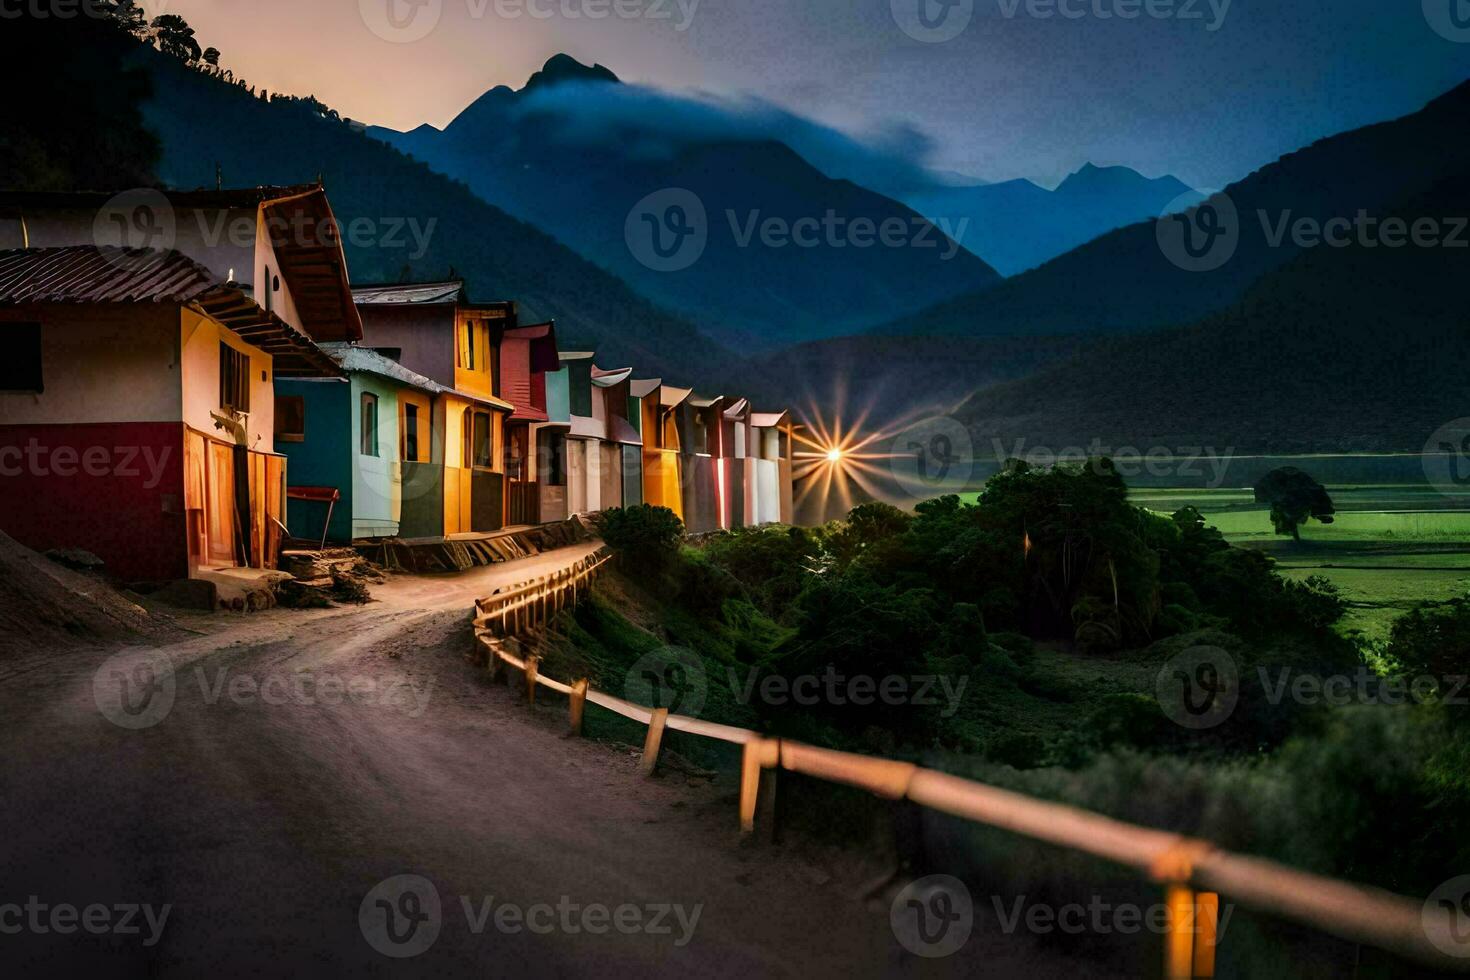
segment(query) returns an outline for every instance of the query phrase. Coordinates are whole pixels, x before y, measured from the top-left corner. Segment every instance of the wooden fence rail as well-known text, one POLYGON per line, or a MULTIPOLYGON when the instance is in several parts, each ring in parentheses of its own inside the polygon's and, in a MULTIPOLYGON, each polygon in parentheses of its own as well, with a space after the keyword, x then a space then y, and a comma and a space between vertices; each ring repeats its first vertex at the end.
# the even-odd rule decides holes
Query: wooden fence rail
POLYGON ((535 655, 518 656, 516 639, 544 625, 558 612, 573 605, 611 558, 606 548, 556 573, 504 590, 475 603, 476 635, 492 674, 499 677, 507 667, 522 673, 531 703, 539 686, 570 697, 571 729, 579 735, 586 703, 648 726, 642 765, 645 774, 654 772, 664 730, 673 730, 742 746, 739 827, 744 835, 754 830, 758 799, 774 792, 774 775, 779 769, 858 788, 886 799, 908 799, 929 808, 1133 868, 1165 887, 1171 925, 1164 944, 1165 977, 1171 980, 1213 976, 1218 895, 1224 894, 1245 906, 1294 921, 1352 941, 1381 948, 1427 966, 1451 972, 1470 972, 1470 959, 1448 955, 1428 940, 1425 903, 1366 886, 1335 880, 1262 859, 1228 853, 1205 841, 1127 823, 1068 805, 1038 799, 908 763, 821 748, 640 705, 591 688, 585 677, 568 684, 543 675, 535 655))

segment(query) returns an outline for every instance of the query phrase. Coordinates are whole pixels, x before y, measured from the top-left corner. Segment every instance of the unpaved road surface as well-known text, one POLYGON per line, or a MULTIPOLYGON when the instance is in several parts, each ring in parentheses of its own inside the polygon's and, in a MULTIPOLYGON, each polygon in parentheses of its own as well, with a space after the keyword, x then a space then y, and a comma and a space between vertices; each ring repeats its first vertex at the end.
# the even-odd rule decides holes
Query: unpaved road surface
POLYGON ((516 688, 493 685, 467 661, 471 599, 560 566, 588 552, 580 547, 453 578, 393 578, 363 607, 184 619, 195 635, 157 650, 37 650, 0 660, 0 974, 11 976, 907 976, 1071 977, 1097 975, 1086 962, 1043 955, 1028 942, 977 931, 962 951, 943 960, 914 957, 895 941, 886 904, 857 898, 870 867, 823 867, 788 847, 738 845, 729 786, 675 774, 643 780, 628 748, 567 737, 556 706, 528 709, 516 688), (119 715, 113 697, 139 657, 165 655, 173 685, 124 691, 135 713, 119 715))

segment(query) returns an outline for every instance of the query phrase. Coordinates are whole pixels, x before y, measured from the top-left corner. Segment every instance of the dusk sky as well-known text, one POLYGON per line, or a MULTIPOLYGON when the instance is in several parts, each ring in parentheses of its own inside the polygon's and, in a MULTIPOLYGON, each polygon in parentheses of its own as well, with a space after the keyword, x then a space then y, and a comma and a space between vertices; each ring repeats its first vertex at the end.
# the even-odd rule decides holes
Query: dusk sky
POLYGON ((1452 0, 1046 0, 957 0, 947 25, 958 25, 972 3, 972 18, 956 37, 935 44, 914 39, 898 25, 919 0, 616 0, 644 16, 592 18, 587 14, 612 8, 608 0, 161 0, 195 26, 203 43, 221 48, 225 64, 260 88, 316 96, 352 118, 405 130, 425 122, 441 127, 484 90, 502 83, 517 87, 551 55, 562 50, 585 62, 601 62, 627 80, 671 89, 754 96, 858 135, 912 133, 904 142, 931 165, 992 180, 1024 175, 1052 182, 1086 162, 1130 165, 1150 176, 1172 173, 1199 187, 1217 187, 1317 138, 1410 111, 1470 76, 1470 38, 1456 33, 1445 12, 1452 0), (392 43, 370 30, 390 1, 419 40, 392 43), (1134 20, 1098 15, 1142 9, 1134 20))

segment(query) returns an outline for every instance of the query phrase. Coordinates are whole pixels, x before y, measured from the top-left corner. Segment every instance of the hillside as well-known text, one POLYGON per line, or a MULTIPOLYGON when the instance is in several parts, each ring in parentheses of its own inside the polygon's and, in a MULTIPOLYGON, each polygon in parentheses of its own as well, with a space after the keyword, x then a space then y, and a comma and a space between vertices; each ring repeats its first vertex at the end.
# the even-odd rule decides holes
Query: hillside
POLYGON ((1036 267, 1106 233, 1132 223, 1155 218, 1173 203, 1180 210, 1204 197, 1171 175, 1150 180, 1126 166, 1100 167, 1088 163, 1051 191, 1025 179, 962 187, 936 184, 903 192, 898 198, 932 220, 946 219, 955 227, 962 218, 969 222, 960 240, 968 250, 985 257, 1002 275, 1011 276, 1036 267))
POLYGON ((1214 272, 1192 272, 1172 264, 1159 245, 1155 221, 1116 230, 1032 271, 885 325, 874 333, 1008 336, 1144 330, 1189 323, 1226 308, 1264 274, 1290 263, 1299 251, 1288 238, 1274 248, 1268 234, 1282 219, 1352 217, 1362 210, 1379 219, 1393 215, 1392 206, 1450 175, 1465 172, 1470 145, 1462 136, 1470 119, 1470 83, 1463 84, 1412 115, 1331 137, 1287 156, 1225 189, 1239 216, 1240 240, 1232 258, 1214 272))
POLYGON ((714 337, 733 346, 762 348, 858 331, 999 279, 991 267, 951 241, 908 207, 851 181, 830 177, 801 154, 728 108, 621 84, 605 67, 588 68, 563 55, 555 57, 520 91, 499 87, 480 97, 441 132, 426 126, 405 134, 377 128, 370 132, 468 184, 478 195, 555 236, 666 307, 687 313, 714 337), (693 192, 704 209, 708 247, 690 266, 652 269, 628 238, 631 211, 648 196, 672 188, 693 192), (793 229, 799 221, 824 223, 805 243, 772 244, 758 229, 772 218, 793 229), (904 229, 901 245, 883 245, 848 229, 861 220, 876 228, 895 221, 904 229), (843 225, 830 235, 825 224, 830 213, 843 225))
POLYGON ((698 382, 717 374, 728 353, 698 332, 692 324, 661 309, 541 231, 480 200, 466 187, 442 176, 344 122, 326 119, 299 102, 263 101, 244 90, 200 74, 146 47, 135 55, 153 78, 153 94, 144 107, 144 118, 163 143, 158 177, 174 187, 213 186, 217 163, 227 185, 286 184, 322 179, 344 227, 365 218, 373 232, 364 238, 348 234, 345 243, 355 282, 399 281, 402 277, 443 278, 451 269, 468 280, 475 300, 518 299, 527 318, 555 318, 566 343, 596 347, 604 363, 637 364, 640 370, 698 382), (413 233, 415 228, 428 239, 423 248, 413 233))
MULTIPOLYGON (((1362 248, 1310 250, 1263 278, 1227 310, 1187 328, 1100 341, 1071 360, 1026 378, 980 391, 955 412, 981 445, 1025 439, 1030 446, 1086 446, 1095 438, 1105 446, 1201 447, 1282 453, 1322 451, 1421 451, 1434 430, 1466 414, 1463 379, 1470 375, 1470 310, 1463 302, 1464 248, 1362 248)), ((1394 211, 1407 217, 1467 214, 1470 201, 1463 172, 1394 211)))

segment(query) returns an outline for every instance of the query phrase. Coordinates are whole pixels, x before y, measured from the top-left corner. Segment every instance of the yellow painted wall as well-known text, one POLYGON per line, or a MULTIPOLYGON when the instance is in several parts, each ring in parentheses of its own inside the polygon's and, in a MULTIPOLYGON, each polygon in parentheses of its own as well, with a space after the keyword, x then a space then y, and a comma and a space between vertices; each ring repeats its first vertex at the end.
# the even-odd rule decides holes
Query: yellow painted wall
POLYGON ((220 343, 224 343, 250 357, 250 409, 247 421, 248 447, 254 451, 272 452, 274 434, 274 391, 271 355, 243 341, 231 331, 186 308, 181 315, 180 359, 183 400, 183 422, 197 430, 226 441, 234 441, 228 431, 217 429, 212 413, 220 411, 219 397, 220 343))
POLYGON ((455 387, 466 392, 489 397, 494 395, 494 371, 498 370, 498 351, 491 348, 491 333, 488 321, 471 313, 460 312, 456 325, 456 356, 455 387), (469 336, 473 332, 474 366, 470 368, 470 347, 469 336))

